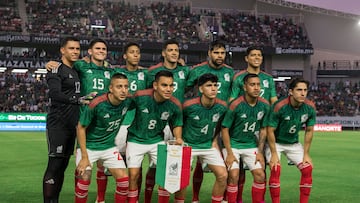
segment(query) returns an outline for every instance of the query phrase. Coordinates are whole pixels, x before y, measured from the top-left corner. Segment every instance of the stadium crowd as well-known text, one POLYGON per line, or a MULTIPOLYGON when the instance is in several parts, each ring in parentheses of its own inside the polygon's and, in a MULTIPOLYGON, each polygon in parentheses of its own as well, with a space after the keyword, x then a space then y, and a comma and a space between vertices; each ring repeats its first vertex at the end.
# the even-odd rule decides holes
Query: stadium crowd
MULTIPOLYGON (((61 36, 65 35, 95 37, 107 38, 132 39, 151 41, 163 41, 169 39, 176 39, 183 43, 187 43, 208 42, 211 38, 207 37, 215 25, 208 25, 202 30, 201 16, 209 16, 214 17, 218 11, 211 11, 196 13, 192 11, 191 7, 185 4, 180 6, 168 3, 157 3, 153 2, 148 5, 131 5, 123 2, 116 4, 112 2, 100 1, 77 1, 73 2, 63 1, 53 1, 42 0, 38 1, 26 1, 26 21, 25 31, 30 34, 50 36, 61 36), (102 20, 101 24, 105 24, 107 28, 92 28, 91 24, 100 19, 102 20)), ((221 26, 225 33, 217 33, 221 39, 230 44, 240 45, 246 47, 250 45, 270 46, 286 48, 312 48, 312 45, 303 29, 301 25, 294 23, 291 19, 281 18, 270 20, 270 16, 257 17, 251 14, 246 14, 239 12, 232 14, 219 13, 222 19, 217 26, 221 26)), ((4 19, 12 19, 2 21, 1 24, 9 24, 1 26, 0 31, 6 31, 21 32, 21 19, 18 14, 20 9, 15 6, 11 7, 0 6, 0 11, 4 19)))

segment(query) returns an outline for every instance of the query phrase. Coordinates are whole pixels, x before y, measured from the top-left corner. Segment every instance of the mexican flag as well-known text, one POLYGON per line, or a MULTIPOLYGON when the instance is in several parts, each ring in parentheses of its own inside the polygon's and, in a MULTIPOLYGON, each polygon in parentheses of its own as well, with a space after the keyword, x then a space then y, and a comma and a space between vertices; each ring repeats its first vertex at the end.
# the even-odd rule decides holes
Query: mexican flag
POLYGON ((156 183, 171 193, 174 193, 184 188, 189 184, 191 168, 190 164, 191 158, 191 147, 187 146, 173 145, 158 145, 158 153, 156 171, 156 175, 155 179, 156 183))

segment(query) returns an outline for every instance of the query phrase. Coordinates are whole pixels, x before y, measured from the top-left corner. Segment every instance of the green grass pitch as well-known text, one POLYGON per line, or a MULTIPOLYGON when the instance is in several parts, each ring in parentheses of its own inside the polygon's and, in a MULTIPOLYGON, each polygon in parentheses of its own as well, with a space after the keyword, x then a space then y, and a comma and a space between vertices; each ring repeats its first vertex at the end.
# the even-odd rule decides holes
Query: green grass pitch
MULTIPOLYGON (((342 132, 328 132, 324 133, 316 132, 314 136, 311 148, 311 155, 314 163, 313 180, 313 187, 310 198, 310 202, 319 203, 337 203, 358 202, 359 200, 360 161, 359 157, 360 135, 360 131, 346 131, 342 132)), ((47 146, 44 132, 0 132, 0 154, 1 158, 0 165, 0 203, 37 203, 42 202, 42 178, 47 162, 47 146)), ((298 202, 299 196, 299 186, 300 174, 296 167, 287 165, 284 156, 282 156, 281 195, 282 203, 293 203, 298 202)), ((73 156, 66 172, 65 182, 60 197, 60 202, 69 203, 74 201, 74 172, 75 164, 73 156)), ((200 200, 204 203, 211 202, 211 196, 212 184, 214 179, 212 173, 206 173, 204 177, 204 182, 201 189, 200 200)), ((251 202, 251 188, 252 178, 249 172, 247 172, 246 183, 243 197, 245 202, 251 202)), ((96 187, 95 174, 93 171, 93 178, 89 193, 88 202, 95 202, 96 187)), ((107 202, 113 202, 114 181, 110 176, 106 198, 107 202)), ((188 187, 186 203, 191 201, 191 187, 188 187)), ((268 189, 266 195, 266 202, 271 202, 268 189)), ((153 197, 153 202, 157 202, 157 194, 155 189, 153 197)), ((142 192, 140 202, 143 202, 143 194, 142 192)), ((301 134, 301 141, 303 138, 303 131, 301 134)), ((144 190, 144 183, 141 189, 144 190)))

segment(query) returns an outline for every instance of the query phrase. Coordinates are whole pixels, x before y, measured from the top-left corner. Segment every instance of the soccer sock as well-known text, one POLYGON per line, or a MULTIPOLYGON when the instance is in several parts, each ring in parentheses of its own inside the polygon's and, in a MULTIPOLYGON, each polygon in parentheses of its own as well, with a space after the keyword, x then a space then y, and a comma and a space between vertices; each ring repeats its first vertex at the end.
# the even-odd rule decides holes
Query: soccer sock
POLYGON ((170 195, 170 193, 166 190, 160 187, 158 189, 158 203, 169 203, 170 195))
POLYGON ((234 184, 228 184, 226 190, 226 194, 228 203, 236 203, 237 198, 238 186, 234 184))
POLYGON ((261 183, 255 182, 254 180, 252 187, 252 202, 259 203, 263 202, 264 198, 264 196, 266 188, 266 184, 265 182, 261 183))
POLYGON ((146 175, 146 180, 145 197, 144 202, 147 203, 151 203, 152 196, 153 190, 155 183, 155 168, 149 168, 149 169, 146 175))
POLYGON ((68 163, 67 158, 49 157, 47 168, 44 175, 43 180, 43 198, 45 203, 58 202, 59 194, 61 190, 63 184, 64 178, 64 173, 68 163))
POLYGON ((223 199, 223 196, 212 196, 212 203, 221 203, 223 199))
POLYGON ((202 166, 200 162, 201 161, 197 161, 195 169, 193 175, 193 182, 192 180, 193 186, 193 194, 192 201, 198 201, 199 199, 199 194, 201 186, 203 179, 203 173, 202 166))
POLYGON ((128 193, 128 199, 127 197, 128 203, 136 203, 138 199, 138 195, 139 191, 137 189, 135 190, 129 190, 128 193))
POLYGON ((184 198, 176 197, 175 198, 175 203, 185 203, 185 199, 184 198))
POLYGON ((299 164, 298 167, 299 168, 301 172, 300 189, 300 203, 307 203, 309 199, 310 191, 311 193, 312 181, 312 165, 308 164, 299 164))
POLYGON ((127 177, 122 177, 124 178, 120 178, 116 179, 116 184, 115 201, 117 203, 122 203, 126 202, 128 194, 129 180, 129 178, 127 177))
MULTIPOLYGON (((238 186, 237 198, 237 202, 242 202, 242 197, 244 186, 244 185, 246 178, 245 170, 243 169, 240 169, 239 179, 238 186)), ((241 167, 243 168, 243 166, 241 167)))
POLYGON ((87 201, 89 185, 90 185, 90 180, 84 180, 78 179, 77 184, 75 190, 75 203, 86 203, 87 201))
POLYGON ((277 165, 277 169, 275 172, 275 165, 271 170, 271 175, 270 173, 269 183, 270 193, 272 200, 273 203, 280 203, 280 181, 281 165, 279 164, 277 165))
POLYGON ((97 184, 97 201, 100 202, 105 200, 105 196, 107 184, 107 177, 104 172, 105 167, 98 167, 97 170, 96 178, 97 184))

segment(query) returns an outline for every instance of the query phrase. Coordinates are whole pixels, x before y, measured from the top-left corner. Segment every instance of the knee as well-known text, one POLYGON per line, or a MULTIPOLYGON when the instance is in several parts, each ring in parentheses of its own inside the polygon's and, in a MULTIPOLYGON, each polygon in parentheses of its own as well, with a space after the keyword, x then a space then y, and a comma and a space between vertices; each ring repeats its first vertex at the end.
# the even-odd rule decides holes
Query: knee
POLYGON ((312 165, 308 164, 304 164, 302 163, 297 167, 300 169, 302 176, 302 177, 307 178, 312 176, 312 172, 313 168, 312 165))
POLYGON ((253 171, 254 181, 255 181, 259 183, 261 183, 265 182, 265 174, 263 170, 261 169, 257 169, 253 171))

